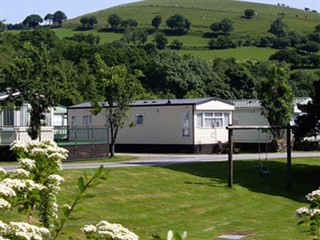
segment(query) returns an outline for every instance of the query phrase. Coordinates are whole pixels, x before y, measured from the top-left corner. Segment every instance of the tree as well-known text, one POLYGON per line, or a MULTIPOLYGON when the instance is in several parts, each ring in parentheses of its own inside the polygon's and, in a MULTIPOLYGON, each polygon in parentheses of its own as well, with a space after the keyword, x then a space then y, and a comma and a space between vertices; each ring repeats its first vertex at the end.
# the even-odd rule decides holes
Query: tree
POLYGON ((225 18, 220 21, 221 22, 216 22, 212 24, 211 23, 210 29, 216 34, 223 33, 221 34, 227 35, 231 33, 234 29, 233 25, 233 21, 232 21, 229 19, 225 18))
POLYGON ((319 136, 320 132, 320 80, 314 82, 314 89, 315 95, 312 101, 305 105, 303 105, 299 106, 299 108, 304 114, 299 116, 297 119, 296 123, 297 127, 294 131, 295 140, 299 142, 300 141, 301 141, 306 137, 315 137, 319 136))
POLYGON ((313 72, 305 70, 299 70, 297 71, 293 71, 290 75, 290 82, 293 88, 295 97, 296 96, 303 97, 314 97, 315 95, 315 91, 314 84, 319 78, 320 77, 313 72))
POLYGON ((5 23, 3 23, 5 22, 0 20, 0 32, 2 32, 6 31, 7 27, 5 23))
POLYGON ((181 54, 177 51, 168 50, 161 51, 149 61, 149 65, 145 72, 146 74, 146 79, 144 84, 150 88, 155 93, 164 97, 168 95, 179 98, 183 98, 193 92, 193 96, 198 97, 202 97, 206 94, 204 92, 205 86, 204 81, 213 81, 211 66, 203 60, 198 59, 192 56, 188 56, 181 54))
POLYGON ((108 119, 110 130, 111 139, 110 144, 110 157, 113 157, 115 153, 115 148, 116 140, 119 128, 122 128, 128 119, 128 115, 127 115, 130 105, 137 96, 143 89, 139 81, 138 82, 138 77, 142 77, 142 72, 138 71, 132 74, 124 65, 109 67, 104 63, 99 54, 95 54, 95 63, 96 71, 97 75, 98 87, 108 106, 99 106, 99 104, 94 104, 97 106, 96 113, 100 112, 102 107, 106 107, 107 109, 108 119))
POLYGON ((273 34, 278 37, 282 37, 285 36, 287 26, 286 25, 282 20, 282 18, 276 18, 278 19, 274 20, 270 27, 271 28, 267 31, 273 34))
MULTIPOLYGON (((293 92, 291 86, 289 82, 288 71, 286 65, 282 64, 278 64, 274 62, 263 63, 257 64, 257 72, 261 79, 258 88, 258 97, 261 102, 262 108, 262 113, 267 119, 270 125, 276 125, 285 126, 289 124, 292 116, 293 108, 293 98, 294 100, 293 92)), ((284 132, 283 129, 272 129, 271 132, 275 141, 282 138, 284 132)))
POLYGON ((160 15, 156 15, 152 20, 152 26, 155 27, 155 28, 157 31, 162 21, 162 17, 160 15))
POLYGON ((244 18, 248 19, 252 19, 255 14, 255 11, 252 9, 246 9, 244 12, 244 18))
POLYGON ((233 21, 229 20, 231 19, 224 18, 224 20, 223 18, 219 24, 220 28, 220 30, 225 34, 229 34, 234 30, 233 23, 234 25, 233 21))
POLYGON ((108 18, 108 22, 110 25, 112 30, 116 30, 121 23, 122 21, 120 17, 116 14, 111 14, 111 16, 110 14, 108 18))
POLYGON ((81 18, 80 21, 83 27, 83 28, 88 29, 92 28, 94 24, 97 24, 98 22, 97 18, 94 16, 85 16, 81 18))
POLYGON ((312 41, 308 41, 304 44, 302 44, 297 47, 299 50, 304 51, 311 53, 315 53, 319 51, 320 47, 318 43, 312 41))
POLYGON ((182 34, 187 32, 190 28, 191 24, 189 20, 180 14, 176 14, 174 15, 169 17, 166 22, 167 26, 171 28, 171 31, 175 32, 179 34, 182 34))
POLYGON ((156 34, 154 40, 156 44, 157 49, 161 50, 165 48, 165 47, 168 42, 168 41, 166 37, 163 33, 159 32, 157 33, 156 34))
POLYGON ((147 42, 148 36, 148 32, 146 30, 142 29, 135 29, 133 35, 133 41, 134 41, 136 45, 141 46, 142 46, 147 42))
POLYGON ((42 46, 41 45, 41 44, 45 44, 47 47, 48 48, 54 48, 59 40, 54 31, 50 31, 49 29, 45 28, 37 28, 31 31, 21 31, 19 35, 18 35, 20 42, 29 42, 33 44, 33 46, 38 47, 42 46))
POLYGON ((48 22, 50 24, 54 23, 53 22, 54 17, 53 14, 49 13, 44 17, 44 20, 48 22))
POLYGON ((170 48, 174 50, 178 50, 182 49, 183 45, 183 42, 179 41, 178 39, 174 39, 170 45, 170 48))
POLYGON ((39 24, 43 22, 43 20, 40 16, 36 14, 32 14, 32 15, 27 16, 23 22, 23 24, 30 28, 34 28, 39 25, 39 24))
POLYGON ((209 41, 208 46, 209 44, 209 49, 221 49, 236 48, 236 44, 227 36, 219 36, 216 38, 214 38, 209 41))
POLYGON ((287 49, 283 49, 276 52, 269 57, 269 60, 277 61, 281 62, 285 62, 292 65, 292 67, 296 68, 301 66, 301 61, 302 57, 296 52, 296 50, 285 48, 287 49))
POLYGON ((1 85, 1 91, 10 94, 6 101, 11 102, 17 107, 21 106, 23 102, 27 102, 31 105, 30 116, 30 123, 28 133, 32 139, 37 139, 39 136, 41 126, 44 124, 45 114, 50 109, 48 108, 57 106, 62 95, 65 79, 63 72, 57 67, 53 63, 50 58, 49 53, 45 46, 43 44, 39 48, 36 48, 29 43, 25 43, 21 52, 21 55, 14 59, 13 63, 3 70, 3 77, 4 81, 1 85), (20 93, 17 96, 16 93, 20 93))
POLYGON ((64 21, 67 20, 67 17, 65 13, 59 10, 60 11, 56 11, 53 15, 53 19, 52 19, 54 24, 58 26, 61 26, 64 21))
POLYGON ((134 19, 130 19, 126 20, 123 20, 120 25, 124 28, 130 27, 131 28, 137 27, 138 26, 138 22, 134 19))

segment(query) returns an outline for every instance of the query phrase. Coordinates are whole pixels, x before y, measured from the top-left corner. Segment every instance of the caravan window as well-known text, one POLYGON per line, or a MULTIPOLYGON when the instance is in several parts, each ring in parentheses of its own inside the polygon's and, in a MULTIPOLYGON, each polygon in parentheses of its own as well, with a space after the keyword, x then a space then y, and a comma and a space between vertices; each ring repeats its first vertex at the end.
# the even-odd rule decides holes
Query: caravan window
POLYGON ((184 112, 182 118, 183 122, 182 120, 182 136, 185 137, 189 137, 190 135, 190 113, 188 112, 184 112))
POLYGON ((92 115, 84 115, 83 118, 83 126, 88 126, 92 124, 92 115))
POLYGON ((143 125, 144 123, 144 115, 142 114, 136 114, 135 117, 135 124, 138 125, 143 125))
POLYGON ((197 113, 197 127, 200 128, 221 128, 228 125, 229 123, 229 113, 215 112, 200 112, 202 113, 197 113))
POLYGON ((4 110, 3 108, 3 125, 6 126, 14 126, 14 110, 5 108, 4 110))

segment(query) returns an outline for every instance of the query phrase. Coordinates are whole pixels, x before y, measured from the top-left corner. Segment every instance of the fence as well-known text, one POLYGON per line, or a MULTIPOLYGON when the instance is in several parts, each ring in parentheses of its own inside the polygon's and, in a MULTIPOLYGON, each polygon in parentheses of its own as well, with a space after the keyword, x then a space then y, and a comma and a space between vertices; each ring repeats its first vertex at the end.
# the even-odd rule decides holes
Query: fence
POLYGON ((102 126, 92 126, 88 127, 54 127, 54 139, 58 145, 65 148, 69 150, 68 160, 89 159, 105 158, 109 156, 109 128, 102 126))

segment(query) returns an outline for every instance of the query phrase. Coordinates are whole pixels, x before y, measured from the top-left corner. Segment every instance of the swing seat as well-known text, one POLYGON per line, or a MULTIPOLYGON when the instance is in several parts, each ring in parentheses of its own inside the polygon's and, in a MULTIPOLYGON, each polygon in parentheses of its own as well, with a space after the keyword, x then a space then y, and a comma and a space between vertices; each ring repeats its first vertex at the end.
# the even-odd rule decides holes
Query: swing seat
POLYGON ((259 172, 260 173, 262 177, 268 177, 270 173, 270 171, 266 169, 264 165, 260 164, 259 164, 258 168, 259 172))

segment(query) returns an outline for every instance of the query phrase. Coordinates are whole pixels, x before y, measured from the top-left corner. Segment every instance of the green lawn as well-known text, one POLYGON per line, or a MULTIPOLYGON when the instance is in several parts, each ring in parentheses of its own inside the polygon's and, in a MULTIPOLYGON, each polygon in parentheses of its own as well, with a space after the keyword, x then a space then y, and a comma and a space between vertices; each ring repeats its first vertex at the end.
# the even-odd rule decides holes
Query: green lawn
MULTIPOLYGON (((273 160, 268 162, 271 173, 270 178, 263 178, 258 175, 255 161, 236 161, 234 166, 235 170, 234 174, 235 184, 233 189, 227 189, 226 184, 227 180, 226 163, 199 163, 165 166, 167 167, 139 167, 110 169, 110 179, 95 190, 96 198, 85 200, 74 214, 72 221, 68 222, 65 233, 60 239, 84 239, 79 230, 82 225, 90 223, 96 223, 103 219, 116 223, 122 224, 139 235, 142 240, 151 238, 152 233, 157 233, 164 236, 167 230, 171 229, 181 232, 188 231, 189 239, 202 240, 217 239, 217 235, 231 233, 244 233, 251 236, 246 239, 309 239, 304 226, 298 226, 295 217, 295 210, 306 204, 304 197, 308 192, 319 187, 320 183, 320 161, 316 158, 308 158, 306 159, 294 159, 293 173, 294 179, 294 188, 291 192, 286 190, 285 160, 273 160)), ((81 170, 66 170, 62 172, 66 179, 60 199, 60 203, 71 203, 75 181, 84 172, 81 170)), ((87 170, 91 173, 94 170, 87 170)))

